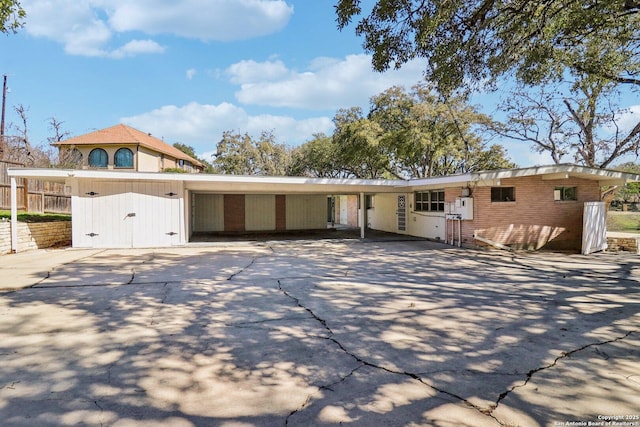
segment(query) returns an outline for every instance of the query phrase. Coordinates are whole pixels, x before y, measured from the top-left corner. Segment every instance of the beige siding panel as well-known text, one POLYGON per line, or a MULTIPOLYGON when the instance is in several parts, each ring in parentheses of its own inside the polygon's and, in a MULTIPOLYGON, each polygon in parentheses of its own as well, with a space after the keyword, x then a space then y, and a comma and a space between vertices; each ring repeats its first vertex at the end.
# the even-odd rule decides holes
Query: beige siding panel
POLYGON ((160 165, 160 160, 158 154, 142 147, 140 147, 136 154, 137 154, 137 161, 138 171, 145 172, 157 172, 161 170, 160 165))
POLYGON ((224 231, 224 196, 219 194, 193 194, 194 201, 193 210, 193 232, 201 232, 224 231))
POLYGON ((250 231, 275 230, 276 226, 276 208, 275 195, 245 195, 245 230, 250 231))
POLYGON ((327 197, 323 195, 287 195, 286 202, 286 222, 288 230, 307 229, 319 229, 326 228, 327 224, 327 197))

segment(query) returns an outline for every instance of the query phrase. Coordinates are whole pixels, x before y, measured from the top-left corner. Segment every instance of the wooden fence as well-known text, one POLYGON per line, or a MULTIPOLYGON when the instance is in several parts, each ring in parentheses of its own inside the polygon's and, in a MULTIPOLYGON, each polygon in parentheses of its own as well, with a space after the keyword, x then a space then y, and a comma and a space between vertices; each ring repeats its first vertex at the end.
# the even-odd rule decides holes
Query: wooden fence
MULTIPOLYGON (((36 213, 71 213, 71 195, 69 189, 62 183, 50 182, 41 180, 31 179, 16 178, 17 188, 17 199, 18 209, 36 213)), ((10 179, 7 174, 7 168, 25 167, 22 164, 4 160, 0 160, 0 209, 11 209, 11 196, 10 179)))

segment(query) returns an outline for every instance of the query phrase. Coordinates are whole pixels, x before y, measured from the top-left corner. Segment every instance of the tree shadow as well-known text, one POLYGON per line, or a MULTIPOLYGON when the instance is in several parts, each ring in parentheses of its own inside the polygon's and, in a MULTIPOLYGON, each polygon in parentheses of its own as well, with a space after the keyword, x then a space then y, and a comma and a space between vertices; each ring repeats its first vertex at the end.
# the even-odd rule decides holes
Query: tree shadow
POLYGON ((635 259, 608 255, 584 257, 556 254, 508 254, 463 250, 425 241, 378 242, 340 241, 270 242, 255 246, 151 250, 108 251, 55 268, 37 287, 0 294, 0 410, 4 425, 303 425, 333 424, 374 425, 461 425, 496 424, 495 418, 518 425, 543 425, 572 416, 587 419, 597 417, 601 404, 617 402, 621 411, 637 403, 633 377, 622 375, 637 366, 637 323, 638 309, 635 259), (571 404, 552 404, 529 390, 532 384, 571 404), (585 380, 602 382, 608 389, 581 386, 585 380), (551 373, 563 367, 562 382, 551 373), (597 345, 626 335, 625 339, 597 345), (615 365, 616 375, 606 374, 615 365), (569 370, 564 364, 576 360, 569 370))

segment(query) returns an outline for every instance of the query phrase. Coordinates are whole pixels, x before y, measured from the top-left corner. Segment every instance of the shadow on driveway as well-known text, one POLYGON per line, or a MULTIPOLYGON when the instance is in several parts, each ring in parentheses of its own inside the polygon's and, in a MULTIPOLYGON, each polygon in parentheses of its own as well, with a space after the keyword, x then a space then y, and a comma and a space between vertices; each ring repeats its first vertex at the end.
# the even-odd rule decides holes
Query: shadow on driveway
POLYGON ((640 407, 640 365, 638 258, 627 255, 510 254, 464 250, 424 241, 264 241, 254 244, 163 250, 102 251, 54 267, 33 287, 0 294, 0 410, 3 426, 134 425, 210 426, 214 425, 297 426, 334 424, 456 426, 501 425, 543 426, 566 421, 598 421, 598 416, 637 414, 640 407))

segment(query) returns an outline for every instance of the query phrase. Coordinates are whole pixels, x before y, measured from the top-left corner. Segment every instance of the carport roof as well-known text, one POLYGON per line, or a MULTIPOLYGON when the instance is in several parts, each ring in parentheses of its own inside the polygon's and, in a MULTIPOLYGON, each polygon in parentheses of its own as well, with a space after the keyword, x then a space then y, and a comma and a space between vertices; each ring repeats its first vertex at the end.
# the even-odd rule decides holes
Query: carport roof
POLYGON ((565 164, 558 165, 498 170, 410 180, 387 180, 319 178, 222 175, 115 171, 109 170, 45 169, 13 168, 8 169, 8 175, 14 177, 33 178, 61 182, 70 182, 77 179, 96 180, 180 181, 184 183, 185 188, 193 191, 230 192, 244 193, 249 192, 297 192, 330 194, 335 193, 351 193, 368 192, 373 193, 407 191, 432 188, 461 187, 472 185, 499 185, 501 179, 505 179, 539 175, 542 179, 557 180, 573 177, 598 181, 601 186, 616 185, 640 181, 640 175, 631 174, 617 171, 565 164))

